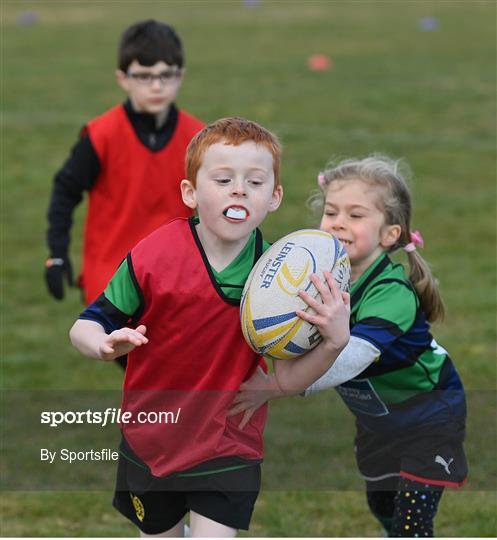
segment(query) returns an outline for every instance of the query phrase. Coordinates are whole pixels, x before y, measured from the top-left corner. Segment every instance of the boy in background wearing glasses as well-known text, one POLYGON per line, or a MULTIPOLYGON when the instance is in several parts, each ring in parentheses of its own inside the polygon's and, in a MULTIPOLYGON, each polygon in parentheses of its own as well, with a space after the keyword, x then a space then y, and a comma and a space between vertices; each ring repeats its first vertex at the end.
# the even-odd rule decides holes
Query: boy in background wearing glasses
POLYGON ((185 176, 184 165, 186 148, 192 137, 203 128, 203 123, 176 107, 174 103, 184 77, 184 56, 180 38, 171 26, 152 20, 135 23, 124 31, 118 50, 117 82, 128 95, 128 99, 86 124, 63 167, 56 173, 49 207, 47 240, 50 256, 46 263, 45 278, 50 294, 60 301, 64 296, 64 278, 72 285, 72 269, 69 255, 70 233, 73 211, 82 200, 84 191, 88 191, 88 209, 86 217, 81 275, 78 282, 87 304, 93 302, 103 289, 131 247, 158 227, 173 218, 191 216, 191 210, 182 203, 180 183, 185 176))

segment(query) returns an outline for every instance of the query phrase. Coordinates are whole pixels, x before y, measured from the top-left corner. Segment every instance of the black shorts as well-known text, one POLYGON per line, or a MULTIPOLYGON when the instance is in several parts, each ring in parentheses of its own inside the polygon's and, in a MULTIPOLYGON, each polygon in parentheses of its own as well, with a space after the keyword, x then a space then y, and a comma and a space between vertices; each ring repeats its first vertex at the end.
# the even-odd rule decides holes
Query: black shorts
MULTIPOLYGON (((261 478, 261 467, 259 461, 249 465, 240 461, 236 464, 237 458, 228 458, 217 460, 214 469, 221 472, 202 474, 202 467, 191 469, 195 474, 191 476, 172 475, 164 478, 153 477, 148 470, 120 455, 119 459, 116 486, 113 502, 114 507, 137 526, 143 532, 149 534, 158 534, 170 529, 180 521, 188 511, 192 510, 197 513, 229 527, 248 530, 255 503, 260 490, 261 478)), ((215 462, 209 462, 209 470, 213 470, 212 466, 215 462)))
POLYGON ((425 426, 408 430, 385 433, 378 433, 369 431, 359 425, 356 440, 356 459, 358 467, 370 490, 396 490, 399 476, 434 487, 460 487, 467 479, 467 464, 463 444, 465 432, 464 423, 455 421, 437 425, 425 426))

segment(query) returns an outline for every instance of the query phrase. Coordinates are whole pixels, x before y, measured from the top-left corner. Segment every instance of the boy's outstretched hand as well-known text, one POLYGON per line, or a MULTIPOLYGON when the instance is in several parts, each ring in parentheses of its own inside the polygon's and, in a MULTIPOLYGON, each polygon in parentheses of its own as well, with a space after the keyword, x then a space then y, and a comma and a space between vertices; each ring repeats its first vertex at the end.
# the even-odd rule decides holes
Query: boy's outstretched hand
POLYGON ((148 343, 148 339, 145 335, 147 330, 145 325, 141 325, 134 329, 125 327, 114 331, 105 338, 100 345, 99 350, 99 356, 104 360, 112 360, 116 358, 127 354, 132 351, 135 347, 148 343))

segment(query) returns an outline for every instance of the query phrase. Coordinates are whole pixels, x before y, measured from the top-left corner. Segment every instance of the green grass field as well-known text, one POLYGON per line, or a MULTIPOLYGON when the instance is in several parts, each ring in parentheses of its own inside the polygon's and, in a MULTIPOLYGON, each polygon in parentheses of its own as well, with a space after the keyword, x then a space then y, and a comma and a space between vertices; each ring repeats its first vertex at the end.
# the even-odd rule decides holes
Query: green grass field
MULTIPOLYGON (((271 241, 297 228, 316 224, 304 207, 318 172, 332 155, 345 156, 381 152, 408 159, 414 171, 415 227, 422 230, 426 243, 424 253, 440 280, 449 313, 444 323, 433 330, 439 342, 451 351, 468 390, 469 414, 467 447, 471 473, 467 488, 444 494, 436 524, 440 536, 496 536, 496 365, 495 360, 496 232, 496 6, 494 1, 263 1, 250 7, 240 1, 145 1, 32 2, 1 1, 1 92, 2 96, 1 171, 2 200, 1 255, 1 347, 4 427, 2 447, 9 458, 2 460, 1 535, 6 536, 136 536, 136 531, 110 507, 112 484, 92 491, 53 491, 49 476, 44 491, 29 489, 37 485, 36 446, 28 427, 4 396, 15 389, 28 405, 37 390, 87 391, 120 389, 121 375, 116 368, 82 358, 70 345, 66 333, 82 307, 76 289, 63 302, 57 303, 47 295, 42 277, 45 248, 46 210, 54 171, 62 164, 83 123, 124 98, 114 82, 116 47, 121 30, 136 20, 153 17, 173 23, 185 41, 188 73, 178 103, 205 121, 236 114, 252 118, 278 133, 284 145, 282 176, 285 189, 284 206, 264 223, 264 233, 271 241), (326 72, 309 72, 305 60, 314 53, 329 54, 334 68, 326 72), (432 16, 440 23, 436 31, 420 32, 419 19, 432 16), (19 25, 20 14, 33 11, 39 19, 32 25, 19 25)), ((368 512, 352 457, 352 417, 332 392, 304 403, 294 398, 273 404, 267 435, 266 483, 257 504, 249 536, 377 536, 381 529, 368 512)), ((72 246, 73 260, 78 267, 83 207, 78 208, 72 246)), ((78 439, 68 433, 67 447, 78 439)))

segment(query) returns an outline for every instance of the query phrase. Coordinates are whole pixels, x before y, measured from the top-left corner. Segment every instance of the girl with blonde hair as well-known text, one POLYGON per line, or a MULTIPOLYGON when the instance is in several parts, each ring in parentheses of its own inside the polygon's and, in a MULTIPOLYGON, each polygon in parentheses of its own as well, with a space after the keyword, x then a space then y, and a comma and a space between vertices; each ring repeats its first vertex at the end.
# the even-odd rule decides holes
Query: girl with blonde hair
MULTIPOLYGON (((334 386, 356 419, 357 433, 355 444, 357 465, 364 479, 369 507, 391 537, 433 537, 433 522, 444 487, 458 487, 466 481, 467 467, 463 446, 466 411, 464 388, 448 353, 431 336, 429 323, 442 319, 444 308, 437 281, 418 250, 425 244, 421 233, 411 229, 412 203, 406 179, 410 173, 405 163, 380 155, 374 155, 359 159, 349 159, 330 165, 318 175, 319 191, 309 202, 322 211, 320 229, 331 233, 345 245, 351 264, 351 297, 350 342, 327 372, 304 392, 307 396, 334 386), (389 254, 400 250, 406 254, 409 270, 407 275, 403 265, 394 263, 389 254)), ((247 410, 246 418, 265 400, 294 393, 291 388, 282 388, 275 375, 266 375, 259 371, 243 385, 235 401, 234 411, 247 410)))

